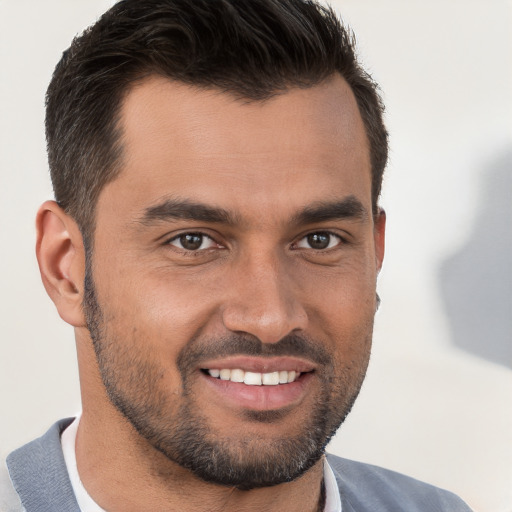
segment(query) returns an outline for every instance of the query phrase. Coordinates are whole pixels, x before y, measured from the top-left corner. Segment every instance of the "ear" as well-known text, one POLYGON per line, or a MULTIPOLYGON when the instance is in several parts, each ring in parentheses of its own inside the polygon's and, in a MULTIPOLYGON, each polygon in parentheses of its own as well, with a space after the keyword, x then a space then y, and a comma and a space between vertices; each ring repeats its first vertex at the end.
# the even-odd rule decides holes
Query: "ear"
POLYGON ((385 211, 381 207, 375 218, 374 225, 374 239, 376 260, 377 270, 379 272, 382 266, 385 250, 385 237, 386 215, 385 211))
POLYGON ((75 221, 61 209, 55 201, 46 201, 40 208, 37 214, 36 223, 37 234, 36 253, 42 280, 48 294, 56 306, 59 314, 63 320, 75 327, 81 327, 85 325, 84 316, 82 310, 83 288, 85 268, 85 255, 81 233, 75 221))

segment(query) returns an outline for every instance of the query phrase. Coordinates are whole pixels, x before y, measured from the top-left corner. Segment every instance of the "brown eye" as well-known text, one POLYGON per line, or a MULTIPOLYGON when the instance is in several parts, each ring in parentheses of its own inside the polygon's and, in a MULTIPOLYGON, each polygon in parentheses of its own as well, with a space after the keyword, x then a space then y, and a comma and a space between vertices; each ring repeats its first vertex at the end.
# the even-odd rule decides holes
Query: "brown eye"
POLYGON ((308 234, 304 237, 297 243, 297 247, 303 249, 309 249, 320 250, 329 249, 341 243, 341 238, 337 235, 327 232, 316 232, 308 234))
POLYGON ((307 236, 307 241, 311 248, 316 249, 324 249, 328 247, 331 238, 329 234, 323 233, 315 233, 307 236))
POLYGON ((169 244, 181 249, 188 251, 195 251, 207 249, 214 247, 216 245, 214 241, 209 237, 201 233, 183 233, 170 240, 169 244))
POLYGON ((184 249, 191 250, 196 250, 200 248, 202 244, 203 240, 203 236, 199 234, 188 234, 182 235, 179 239, 181 244, 184 249))

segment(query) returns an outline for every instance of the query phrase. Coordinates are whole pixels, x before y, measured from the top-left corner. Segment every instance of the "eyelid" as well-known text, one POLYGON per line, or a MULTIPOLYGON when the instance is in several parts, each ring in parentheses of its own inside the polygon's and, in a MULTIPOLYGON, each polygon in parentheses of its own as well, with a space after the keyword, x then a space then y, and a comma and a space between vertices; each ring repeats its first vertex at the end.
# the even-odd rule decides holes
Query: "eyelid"
POLYGON ((347 243, 347 239, 338 233, 325 229, 317 229, 308 232, 298 237, 294 243, 292 244, 292 248, 297 249, 304 249, 314 251, 322 252, 326 252, 346 243, 347 243), (323 249, 316 249, 312 247, 299 247, 298 244, 309 236, 316 234, 321 234, 328 235, 337 239, 339 243, 337 243, 331 247, 327 247, 323 249))
POLYGON ((223 247, 214 237, 207 233, 201 230, 192 230, 188 229, 190 230, 185 230, 166 238, 164 244, 164 245, 171 246, 175 248, 180 251, 187 253, 198 253, 212 248, 214 247, 210 247, 202 248, 195 250, 187 249, 176 244, 171 243, 178 240, 182 237, 186 235, 199 235, 203 237, 203 242, 205 238, 206 239, 210 240, 214 245, 219 247, 223 247))

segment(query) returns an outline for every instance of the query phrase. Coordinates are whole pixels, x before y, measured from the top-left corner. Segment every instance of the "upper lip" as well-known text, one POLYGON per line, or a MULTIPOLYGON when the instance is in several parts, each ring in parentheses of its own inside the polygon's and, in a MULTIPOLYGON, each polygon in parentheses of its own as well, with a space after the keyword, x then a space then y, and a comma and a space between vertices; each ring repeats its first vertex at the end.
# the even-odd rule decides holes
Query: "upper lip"
POLYGON ((294 371, 302 373, 310 372, 316 369, 316 365, 310 361, 293 356, 267 357, 244 356, 238 355, 222 358, 209 360, 201 364, 200 368, 205 370, 212 369, 240 369, 247 371, 258 373, 270 373, 278 371, 294 371))

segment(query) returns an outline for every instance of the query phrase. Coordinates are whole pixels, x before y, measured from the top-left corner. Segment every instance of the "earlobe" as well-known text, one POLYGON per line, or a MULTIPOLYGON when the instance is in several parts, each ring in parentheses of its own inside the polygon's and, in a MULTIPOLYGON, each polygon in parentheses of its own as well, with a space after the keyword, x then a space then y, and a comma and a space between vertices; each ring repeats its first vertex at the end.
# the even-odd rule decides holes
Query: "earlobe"
POLYGON ((36 248, 36 253, 42 280, 48 294, 55 304, 62 319, 75 327, 81 327, 85 323, 82 309, 83 287, 85 267, 85 257, 82 237, 79 229, 75 221, 61 209, 55 201, 47 201, 39 209, 36 220, 37 237, 36 248))
POLYGON ((374 233, 375 248, 377 271, 380 271, 383 261, 385 250, 385 237, 386 215, 385 211, 380 207, 378 212, 375 218, 374 233))

